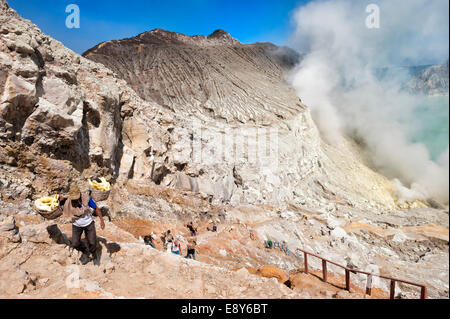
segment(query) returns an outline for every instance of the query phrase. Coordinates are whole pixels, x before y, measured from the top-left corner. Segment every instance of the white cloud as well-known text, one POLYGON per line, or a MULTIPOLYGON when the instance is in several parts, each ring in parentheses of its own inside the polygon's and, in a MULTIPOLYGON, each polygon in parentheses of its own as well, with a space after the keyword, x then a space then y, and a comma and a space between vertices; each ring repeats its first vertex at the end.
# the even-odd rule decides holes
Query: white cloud
POLYGON ((448 14, 449 2, 445 0, 386 0, 372 1, 380 7, 380 29, 367 29, 365 22, 367 15, 365 7, 372 2, 344 0, 312 1, 295 11, 296 31, 290 44, 307 55, 290 77, 292 84, 304 102, 310 106, 314 117, 325 138, 330 142, 345 132, 352 131, 364 138, 374 163, 381 172, 392 178, 397 178, 410 187, 426 196, 431 196, 448 203, 448 150, 441 161, 433 162, 426 147, 421 144, 413 144, 410 137, 415 128, 411 124, 420 101, 414 96, 400 90, 402 81, 406 75, 400 72, 394 73, 380 81, 372 74, 375 68, 390 66, 413 65, 441 62, 448 57, 448 14))

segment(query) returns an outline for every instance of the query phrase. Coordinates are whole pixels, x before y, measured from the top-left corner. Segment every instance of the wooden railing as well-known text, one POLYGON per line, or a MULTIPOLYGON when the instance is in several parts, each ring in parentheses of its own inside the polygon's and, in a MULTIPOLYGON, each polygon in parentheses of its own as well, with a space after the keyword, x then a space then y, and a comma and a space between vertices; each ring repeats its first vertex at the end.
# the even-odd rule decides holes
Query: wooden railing
POLYGON ((367 275, 366 295, 371 295, 372 283, 372 277, 377 277, 389 280, 391 281, 390 286, 390 299, 395 299, 395 287, 397 282, 399 282, 414 286, 421 287, 421 299, 427 299, 427 290, 426 286, 404 280, 394 278, 386 276, 380 275, 358 270, 352 269, 329 260, 312 253, 306 251, 301 249, 297 248, 297 250, 303 253, 304 259, 304 271, 307 275, 309 271, 308 266, 308 256, 312 256, 322 260, 322 271, 323 275, 322 278, 324 282, 327 282, 327 263, 337 266, 345 270, 345 280, 346 290, 350 292, 351 286, 350 273, 358 273, 367 275))

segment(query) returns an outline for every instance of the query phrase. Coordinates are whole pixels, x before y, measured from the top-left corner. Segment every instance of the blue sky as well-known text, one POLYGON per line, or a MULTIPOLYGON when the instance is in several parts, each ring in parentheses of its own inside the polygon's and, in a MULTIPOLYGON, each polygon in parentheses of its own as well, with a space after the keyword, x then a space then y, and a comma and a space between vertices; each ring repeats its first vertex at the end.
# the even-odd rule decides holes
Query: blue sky
POLYGON ((131 37, 143 32, 158 28, 179 32, 189 35, 208 35, 216 29, 223 29, 243 43, 248 43, 268 41, 282 46, 287 40, 293 28, 292 19, 293 10, 309 0, 227 0, 148 0, 144 1, 130 0, 98 0, 94 1, 82 0, 7 0, 10 6, 14 9, 23 17, 30 20, 35 24, 45 33, 55 38, 74 51, 80 54, 102 41, 131 37), (68 29, 65 25, 65 20, 68 15, 65 11, 67 5, 74 3, 80 7, 80 29, 68 29))

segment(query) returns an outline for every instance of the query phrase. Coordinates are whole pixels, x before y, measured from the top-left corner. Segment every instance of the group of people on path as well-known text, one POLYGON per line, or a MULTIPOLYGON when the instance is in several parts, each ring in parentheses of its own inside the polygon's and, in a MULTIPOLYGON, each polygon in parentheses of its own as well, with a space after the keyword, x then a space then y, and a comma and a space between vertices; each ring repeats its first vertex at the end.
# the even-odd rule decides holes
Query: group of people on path
MULTIPOLYGON (((160 237, 164 248, 167 252, 172 253, 178 255, 182 254, 181 248, 180 237, 172 234, 171 230, 166 230, 168 231, 162 233, 160 237)), ((197 235, 198 227, 193 221, 191 221, 184 226, 189 230, 190 236, 187 240, 187 244, 186 246, 187 252, 185 258, 191 258, 196 260, 197 235)), ((153 232, 149 235, 144 236, 144 242, 154 248, 155 248, 155 241, 157 237, 153 232)), ((206 228, 210 231, 217 232, 217 224, 210 219, 210 225, 206 228)))
MULTIPOLYGON (((92 214, 94 211, 99 218, 101 230, 105 230, 105 225, 101 211, 93 199, 90 190, 81 192, 79 185, 74 183, 70 187, 68 196, 59 195, 59 204, 62 208, 64 216, 71 218, 72 226, 72 230, 71 247, 83 253, 79 261, 84 265, 92 260, 96 266, 100 264, 100 255, 97 246, 97 237, 94 219, 92 214), (87 242, 87 248, 82 244, 81 238, 84 231, 87 242)), ((179 236, 174 237, 170 230, 168 230, 162 234, 161 239, 167 251, 177 255, 181 255, 181 246, 179 236)), ((196 259, 197 234, 198 226, 191 221, 186 225, 190 233, 190 236, 187 241, 187 253, 185 258, 189 258, 196 259)), ((156 249, 155 242, 157 236, 153 231, 150 235, 144 236, 144 243, 156 249)), ((207 230, 217 232, 217 223, 211 220, 207 230)))
POLYGON ((279 248, 287 254, 289 255, 290 253, 289 249, 287 245, 287 243, 284 239, 281 243, 276 241, 269 240, 264 240, 265 248, 270 249, 279 247, 277 248, 279 248))
MULTIPOLYGON (((72 225, 72 230, 71 247, 82 252, 80 261, 83 265, 92 260, 96 266, 100 264, 100 258, 97 246, 97 238, 95 224, 92 214, 94 210, 100 220, 100 226, 102 230, 106 227, 103 218, 102 213, 93 199, 89 190, 82 192, 77 184, 72 184, 69 191, 69 195, 64 197, 60 195, 59 200, 59 204, 63 210, 63 214, 71 219, 72 225), (82 246, 81 237, 84 231, 87 242, 87 247, 82 246)), ((174 237, 170 229, 161 234, 161 240, 167 252, 178 255, 182 255, 180 239, 179 236, 174 237)), ((185 258, 191 258, 196 260, 197 233, 198 229, 197 225, 191 221, 185 225, 190 232, 190 236, 187 241, 187 253, 185 258)), ((265 247, 271 249, 278 246, 284 251, 289 254, 289 250, 285 241, 280 244, 271 240, 265 240, 265 247)), ((156 249, 155 242, 157 236, 153 231, 150 235, 144 236, 144 243, 156 249)), ((218 220, 214 221, 210 220, 207 229, 208 231, 217 232, 217 224, 218 220)))
MULTIPOLYGON (((164 249, 168 252, 177 255, 182 255, 181 245, 179 236, 174 237, 170 229, 165 232, 161 233, 161 240, 163 244, 164 249)), ((189 229, 191 237, 187 239, 187 253, 185 258, 190 258, 196 260, 195 251, 197 244, 196 233, 197 235, 197 227, 192 221, 185 225, 189 229)), ((149 245, 155 249, 155 241, 157 237, 153 231, 150 235, 144 236, 144 240, 145 244, 149 245)))

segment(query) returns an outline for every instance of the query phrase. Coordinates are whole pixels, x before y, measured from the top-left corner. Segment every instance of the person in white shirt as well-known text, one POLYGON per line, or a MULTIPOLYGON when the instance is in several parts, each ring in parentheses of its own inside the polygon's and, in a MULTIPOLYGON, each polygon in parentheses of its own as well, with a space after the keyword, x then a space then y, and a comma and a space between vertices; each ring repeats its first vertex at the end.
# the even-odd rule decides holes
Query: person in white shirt
POLYGON ((180 255, 181 253, 181 246, 178 240, 175 240, 172 244, 172 248, 171 250, 173 254, 180 255))
POLYGON ((99 255, 97 249, 97 240, 95 224, 92 214, 92 210, 95 210, 100 219, 100 224, 102 231, 105 227, 105 226, 101 212, 89 193, 82 193, 77 185, 71 185, 68 198, 60 197, 60 203, 64 202, 63 207, 63 213, 64 215, 72 218, 72 242, 71 246, 76 249, 83 252, 80 262, 85 264, 92 260, 88 257, 90 252, 95 265, 100 265, 99 255), (88 250, 86 253, 81 244, 81 234, 84 232, 88 242, 88 250))

